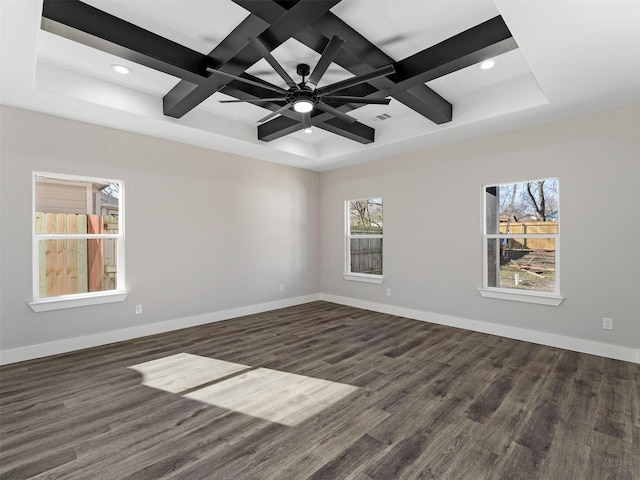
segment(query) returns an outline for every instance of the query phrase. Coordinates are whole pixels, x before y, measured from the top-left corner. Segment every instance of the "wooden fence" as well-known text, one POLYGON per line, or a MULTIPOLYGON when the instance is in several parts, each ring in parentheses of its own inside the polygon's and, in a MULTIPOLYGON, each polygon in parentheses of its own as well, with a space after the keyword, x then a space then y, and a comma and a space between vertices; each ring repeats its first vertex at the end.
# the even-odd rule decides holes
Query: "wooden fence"
MULTIPOLYGON (((558 231, 558 224, 554 222, 500 222, 500 233, 507 233, 516 235, 521 234, 556 234, 558 231)), ((553 238, 509 238, 505 248, 515 250, 555 250, 555 242, 553 238)))
MULTIPOLYGON (((40 240, 39 249, 39 293, 41 298, 63 295, 116 289, 117 262, 116 239, 40 240)), ((36 233, 59 234, 100 234, 110 230, 117 231, 118 217, 93 215, 50 213, 37 212, 35 219, 36 233)))
POLYGON ((383 238, 351 238, 350 250, 351 272, 356 273, 360 273, 382 275, 382 256, 383 252, 382 245, 383 238))

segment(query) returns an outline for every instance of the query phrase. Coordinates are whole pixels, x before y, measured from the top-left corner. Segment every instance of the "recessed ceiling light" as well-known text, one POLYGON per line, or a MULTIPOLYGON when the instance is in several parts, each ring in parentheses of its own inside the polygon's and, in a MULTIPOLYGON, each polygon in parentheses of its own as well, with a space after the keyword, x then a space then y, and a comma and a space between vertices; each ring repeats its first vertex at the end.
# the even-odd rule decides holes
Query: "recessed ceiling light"
POLYGON ((490 69, 494 67, 496 63, 495 60, 491 59, 488 59, 480 63, 480 69, 485 70, 486 70, 490 69))
POLYGON ((305 134, 309 134, 313 133, 313 131, 311 127, 308 127, 303 130, 305 134))
POLYGON ((111 68, 118 73, 121 74, 125 75, 131 73, 131 69, 130 69, 127 67, 122 65, 114 64, 115 65, 111 65, 111 68))

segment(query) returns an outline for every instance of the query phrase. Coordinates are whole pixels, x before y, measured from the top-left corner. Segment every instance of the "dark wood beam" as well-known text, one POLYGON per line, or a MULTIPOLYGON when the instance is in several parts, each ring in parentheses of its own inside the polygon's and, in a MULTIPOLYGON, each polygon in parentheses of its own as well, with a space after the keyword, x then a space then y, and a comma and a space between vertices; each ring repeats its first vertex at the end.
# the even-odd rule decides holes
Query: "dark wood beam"
MULTIPOLYGON (((315 22, 306 30, 295 37, 299 39, 304 35, 303 43, 308 44, 310 32, 316 32, 326 37, 336 34, 344 39, 345 43, 335 62, 355 75, 363 74, 372 69, 391 64, 395 64, 395 61, 338 17, 329 12, 315 22)), ((451 121, 452 104, 427 86, 423 85, 419 88, 413 89, 409 92, 402 91, 397 95, 391 95, 397 100, 435 123, 442 123, 451 121)), ((391 79, 383 77, 378 79, 368 82, 379 90, 390 90, 396 85, 391 79)))
MULTIPOLYGON (((368 126, 358 122, 350 124, 338 119, 332 115, 325 113, 320 113, 311 117, 311 125, 363 144, 368 144, 373 142, 375 138, 375 130, 368 126)), ((258 140, 271 141, 284 136, 295 132, 301 129, 301 123, 286 117, 281 116, 258 126, 258 140)))
MULTIPOLYGON (((312 119, 312 125, 364 144, 374 142, 374 129, 360 123, 350 124, 338 120, 327 125, 321 119, 332 121, 335 117, 326 114, 316 115, 312 119)), ((258 139, 268 141, 299 131, 302 127, 298 114, 291 111, 285 111, 282 116, 258 126, 258 139)), ((263 0, 232 0, 237 4, 250 11, 252 15, 259 17, 265 22, 273 23, 297 2, 271 2, 263 0)), ((318 53, 322 53, 330 39, 316 33, 307 26, 301 30, 312 34, 305 37, 313 46, 306 44, 318 53)), ((225 87, 223 91, 237 98, 250 98, 246 94, 257 93, 248 91, 243 85, 236 84, 242 91, 233 91, 225 87)), ((374 93, 375 89, 363 85, 358 88, 349 90, 353 95, 362 96, 374 93)), ((261 107, 274 111, 281 107, 277 104, 262 104, 261 107)), ((357 108, 362 105, 352 105, 350 109, 357 108)), ((300 41, 299 34, 293 36, 300 41)), ((259 94, 252 98, 260 98, 259 94)), ((322 16, 332 14, 328 12, 322 16)), ((355 61, 354 66, 359 62, 355 61)))
POLYGON ((501 16, 497 16, 480 24, 396 63, 396 75, 397 85, 386 91, 392 95, 400 91, 406 90, 480 62, 488 58, 494 57, 519 47, 501 16))
MULTIPOLYGON (((436 123, 445 123, 452 119, 452 105, 425 85, 426 82, 507 52, 518 47, 502 17, 497 16, 444 41, 396 63, 396 82, 391 82, 385 77, 369 83, 381 90, 376 96, 384 95, 393 97, 436 123)), ((365 43, 358 40, 356 34, 354 43, 346 40, 342 55, 354 44, 358 49, 353 52, 353 56, 371 62, 371 66, 378 66, 385 58, 365 43)), ((340 35, 348 36, 350 27, 342 25, 341 19, 333 19, 329 13, 310 26, 324 33, 337 30, 340 35)), ((349 107, 345 106, 340 110, 349 111, 349 107)), ((344 59, 336 57, 336 63, 344 59)))
POLYGON ((255 15, 250 14, 224 39, 208 54, 209 66, 216 69, 220 68, 225 64, 232 61, 235 56, 248 44, 247 39, 258 36, 271 25, 255 15))
MULTIPOLYGON (((320 53, 332 35, 338 35, 346 41, 334 62, 356 75, 365 73, 371 69, 394 63, 398 71, 396 83, 385 77, 368 83, 438 124, 452 121, 452 105, 424 84, 431 80, 517 48, 517 45, 503 19, 498 16, 400 61, 396 62, 331 12, 327 13, 293 37, 320 53)), ((268 2, 261 2, 261 10, 253 12, 265 18, 275 15, 279 5, 268 2)), ((341 110, 347 111, 349 107, 345 106, 341 110)))
MULTIPOLYGON (((429 81, 517 48, 517 44, 511 34, 502 17, 498 16, 396 63, 396 82, 390 82, 386 77, 368 83, 381 88, 381 92, 369 95, 385 95, 392 96, 417 111, 426 107, 428 112, 427 118, 435 119, 436 123, 451 121, 452 108, 448 101, 440 102, 441 97, 434 92, 433 103, 424 100, 433 92, 424 83, 429 81)), ((344 62, 349 53, 354 57, 357 55, 366 62, 367 57, 376 66, 385 59, 366 43, 351 42, 347 40, 341 52, 336 58, 336 63, 344 62), (351 45, 356 45, 355 53, 350 51, 351 45), (372 57, 366 56, 368 51, 372 57)), ((330 15, 325 15, 310 27, 329 34, 329 25, 336 26, 340 36, 348 36, 348 29, 343 26, 340 31, 341 20, 329 20, 330 15)), ((274 126, 268 128, 268 139, 280 138, 274 126)), ((348 112, 354 107, 346 104, 339 109, 348 112)), ((310 35, 308 28, 298 36, 303 38, 310 35)), ((280 136, 288 134, 286 127, 280 136)), ((320 120, 322 116, 312 117, 320 120)))
POLYGON ((351 123, 347 123, 329 114, 322 114, 316 121, 318 127, 322 129, 360 143, 365 144, 373 143, 375 140, 375 129, 359 122, 351 123))
POLYGON ((128 60, 183 79, 193 85, 206 80, 207 57, 202 54, 146 30, 88 5, 77 0, 44 0, 41 25, 42 29, 63 37, 92 47, 128 60))
POLYGON ((269 24, 273 23, 280 17, 294 6, 296 2, 289 2, 289 4, 284 4, 276 0, 232 0, 234 3, 248 11, 252 14, 269 24))
POLYGON ((453 105, 426 85, 421 84, 403 92, 395 93, 392 97, 437 124, 447 123, 452 120, 453 105))
MULTIPOLYGON (((312 125, 364 144, 373 143, 375 136, 374 129, 358 122, 350 124, 325 113, 319 113, 311 117, 312 125)), ((258 139, 265 141, 270 141, 300 130, 303 125, 290 118, 279 117, 258 126, 258 139)), ((268 22, 273 22, 285 13, 285 8, 277 3, 261 0, 233 0, 239 5, 268 22)), ((325 36, 308 26, 301 29, 293 37, 318 53, 322 53, 333 35, 329 31, 325 36)), ((361 67, 361 61, 349 53, 341 49, 336 56, 335 62, 355 74, 362 74, 372 70, 365 65, 361 67)), ((374 94, 378 90, 366 84, 343 91, 345 95, 364 96, 374 94)), ((392 59, 386 57, 378 66, 384 66, 393 63, 392 59)), ((351 110, 363 105, 344 105, 340 110, 351 110)), ((336 18, 331 12, 327 12, 319 18, 322 19, 328 16, 336 18)), ((340 36, 338 31, 336 35, 340 36)))
MULTIPOLYGON (((376 68, 395 63, 395 61, 338 17, 331 12, 327 12, 309 26, 295 34, 294 38, 320 54, 323 51, 332 36, 336 35, 344 39, 345 43, 335 59, 335 63, 355 75, 367 73, 376 68)), ((423 85, 408 92, 402 92, 393 97, 415 111, 436 123, 442 123, 451 121, 452 115, 452 106, 449 102, 427 86, 423 85)), ((234 0, 266 21, 271 21, 284 10, 275 2, 245 0, 234 0)), ((387 90, 393 88, 395 84, 391 79, 383 77, 378 79, 368 82, 379 90, 387 90)), ((341 110, 349 110, 346 106, 341 110)))
MULTIPOLYGON (((341 0, 301 0, 288 10, 286 10, 257 37, 272 50, 283 43, 308 24, 313 22, 341 0)), ((170 91, 163 99, 164 114, 179 118, 197 106, 214 93, 220 90, 228 81, 220 77, 212 76, 184 94, 184 89, 180 92, 170 91)), ((234 46, 237 53, 218 69, 227 73, 239 75, 259 60, 261 56, 248 42, 248 38, 240 38, 236 33, 228 42, 234 46)), ((262 3, 269 4, 274 2, 254 2, 250 2, 255 8, 262 3)), ((239 0, 235 3, 243 4, 239 0)))
MULTIPOLYGON (((258 36, 269 27, 269 23, 254 15, 249 15, 221 42, 208 54, 208 66, 217 69, 221 69, 227 73, 238 75, 242 74, 244 70, 241 65, 236 68, 225 67, 225 65, 233 60, 236 55, 244 54, 244 61, 255 62, 261 57, 249 48, 248 38, 258 36), (253 58, 245 58, 252 53, 254 54, 253 58)), ((197 90, 197 85, 183 79, 174 86, 163 98, 163 110, 165 115, 179 118, 189 111, 183 104, 186 100, 192 100, 189 105, 194 103, 192 97, 198 96, 203 101, 211 95, 200 95, 201 91, 197 90)), ((208 89, 216 91, 224 86, 224 79, 214 77, 208 79, 208 89)))

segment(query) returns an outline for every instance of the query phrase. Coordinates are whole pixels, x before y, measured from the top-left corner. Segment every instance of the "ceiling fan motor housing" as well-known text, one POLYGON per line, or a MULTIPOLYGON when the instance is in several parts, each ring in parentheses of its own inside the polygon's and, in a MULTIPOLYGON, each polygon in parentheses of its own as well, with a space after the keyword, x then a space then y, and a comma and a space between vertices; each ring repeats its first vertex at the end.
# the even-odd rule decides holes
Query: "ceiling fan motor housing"
POLYGON ((297 67, 296 71, 299 76, 305 77, 309 75, 310 73, 310 66, 307 64, 298 64, 297 67))
POLYGON ((314 105, 318 103, 319 97, 315 91, 308 87, 301 84, 299 90, 291 88, 288 93, 286 97, 286 101, 291 104, 293 104, 298 101, 302 100, 310 102, 314 105))

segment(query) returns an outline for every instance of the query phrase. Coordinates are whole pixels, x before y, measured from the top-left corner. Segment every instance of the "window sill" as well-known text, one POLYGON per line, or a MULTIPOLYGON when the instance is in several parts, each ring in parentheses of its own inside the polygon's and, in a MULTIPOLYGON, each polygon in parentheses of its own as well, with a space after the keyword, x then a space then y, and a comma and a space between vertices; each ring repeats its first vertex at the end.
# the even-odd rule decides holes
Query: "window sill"
POLYGON ((119 302, 125 301, 129 293, 125 291, 109 291, 111 292, 98 293, 80 296, 76 295, 63 296, 55 298, 37 300, 29 303, 29 305, 34 312, 39 312, 94 305, 119 302))
POLYGON ((383 284, 384 277, 380 275, 361 274, 355 273, 344 273, 343 276, 345 280, 377 284, 383 284))
POLYGON ((538 292, 530 292, 491 288, 479 288, 478 291, 483 297, 522 302, 553 306, 557 306, 561 304, 564 299, 564 297, 538 292))

